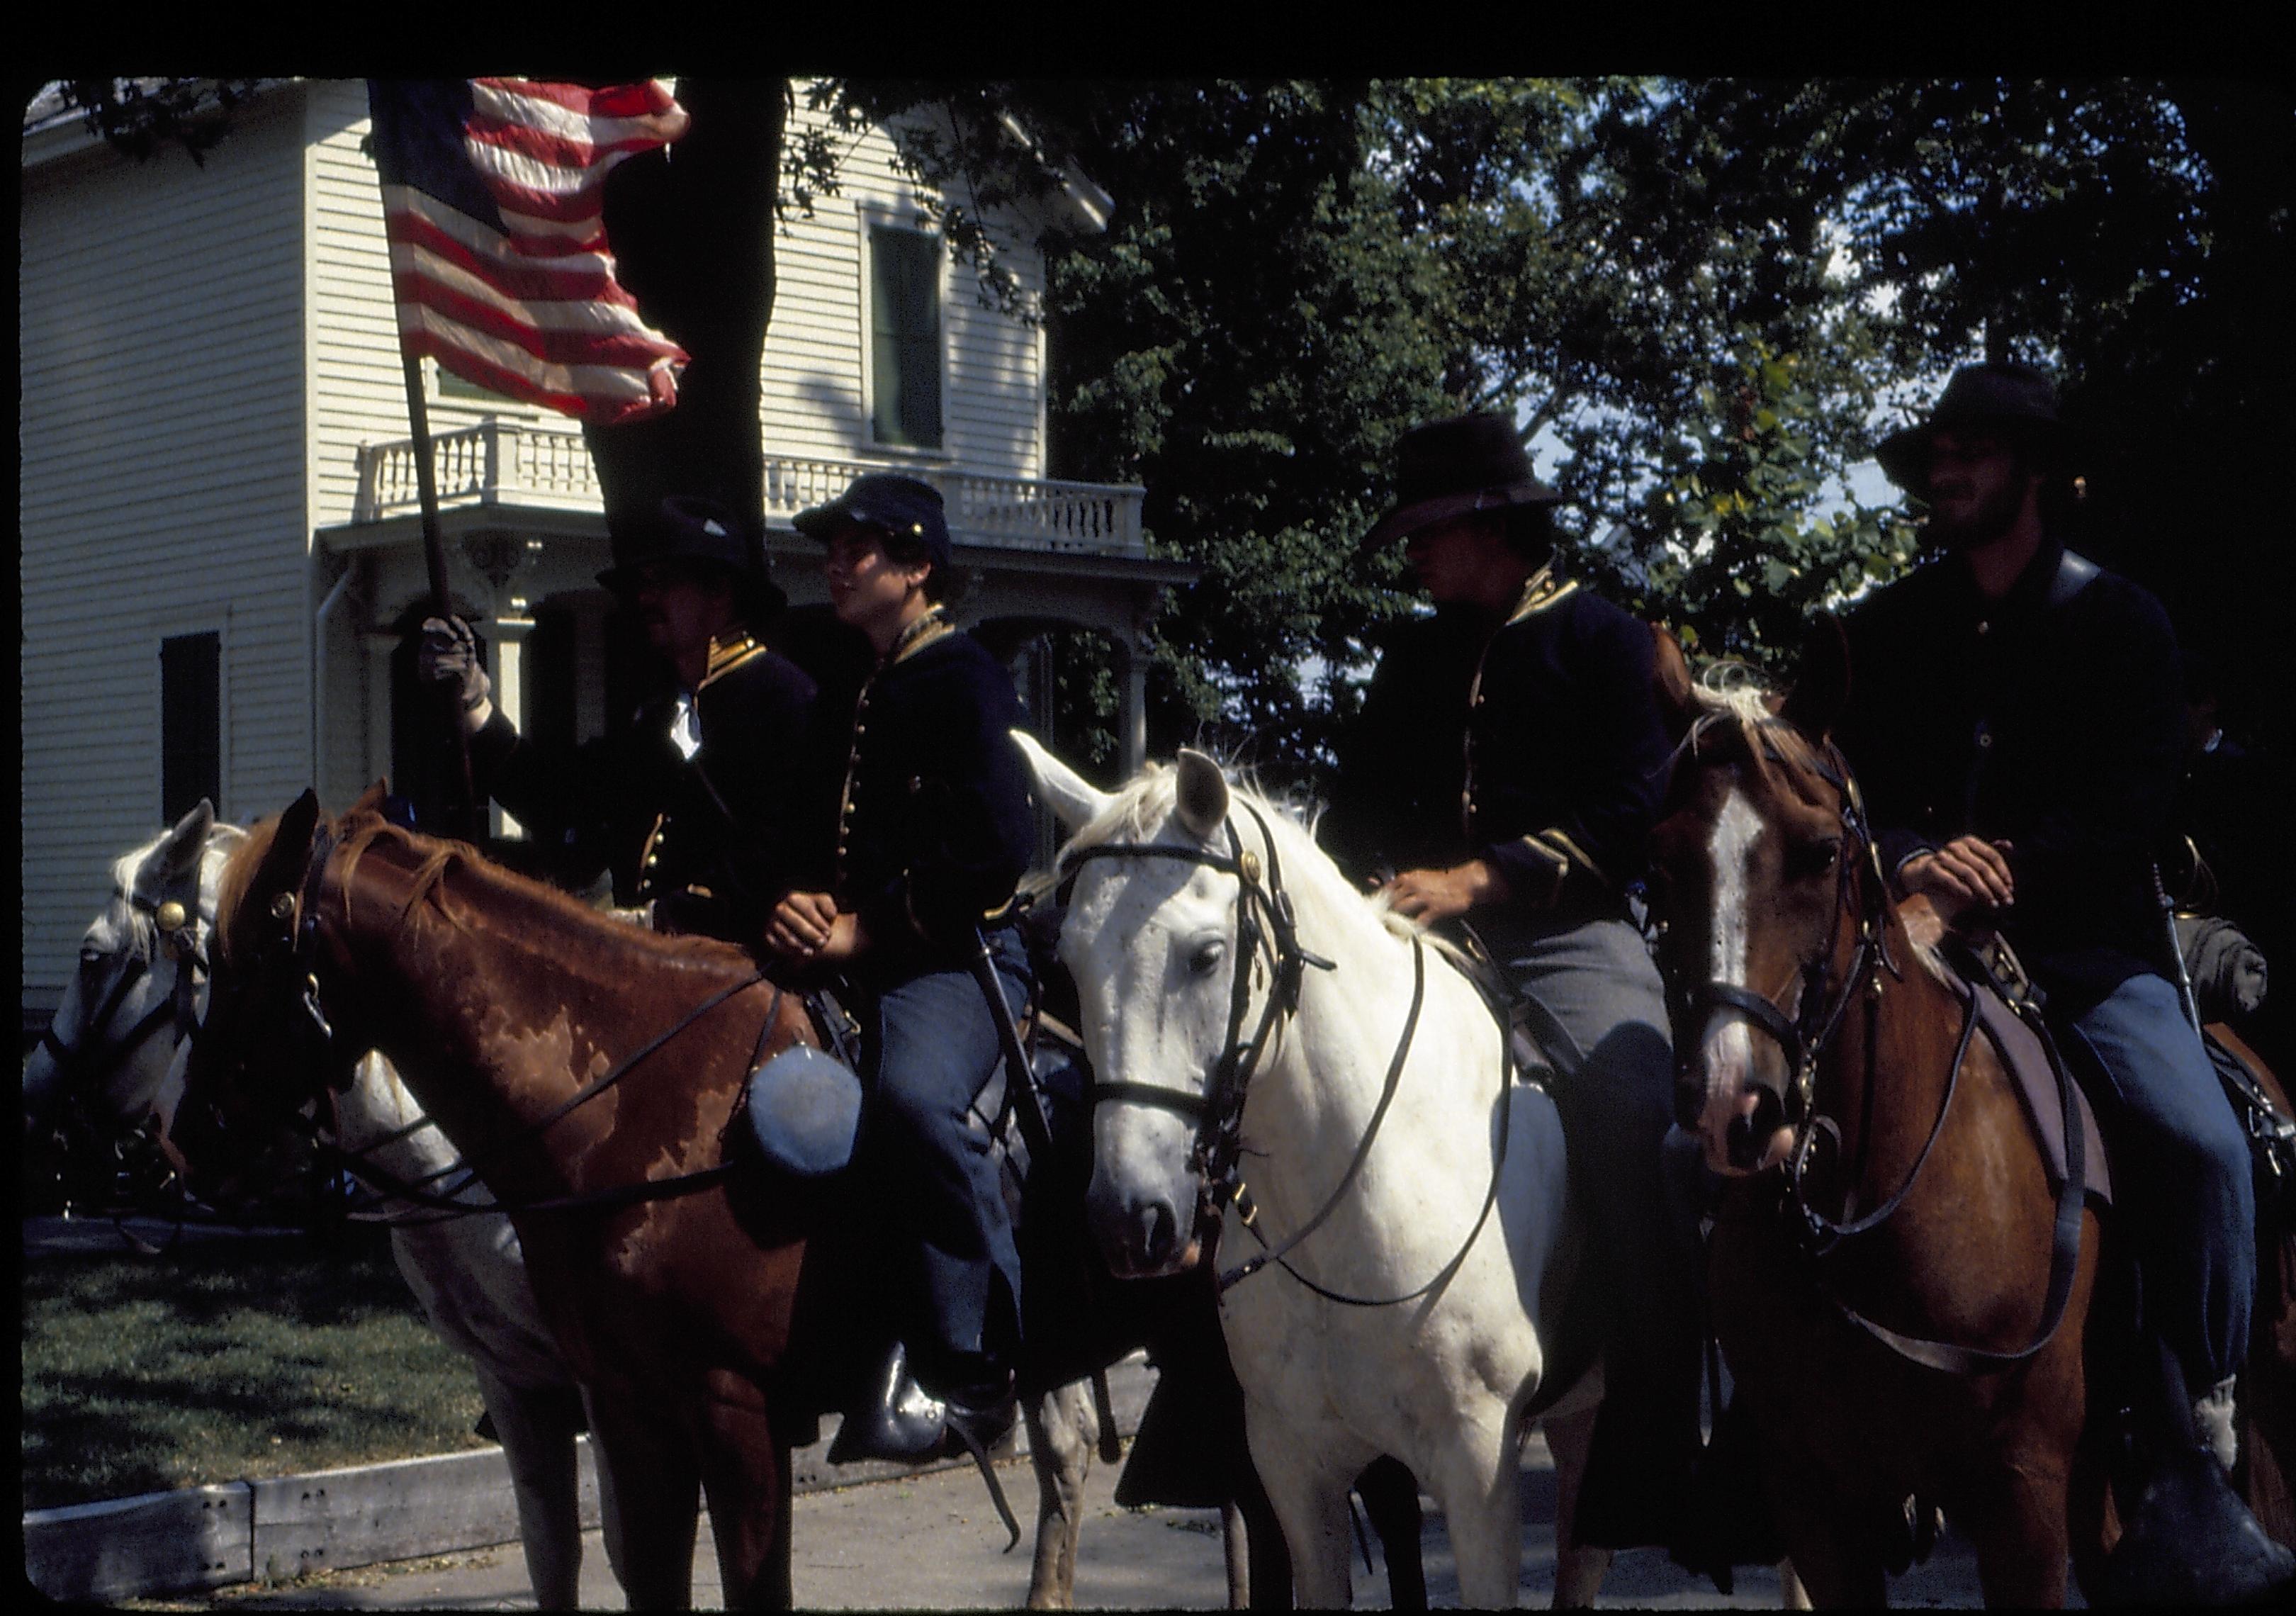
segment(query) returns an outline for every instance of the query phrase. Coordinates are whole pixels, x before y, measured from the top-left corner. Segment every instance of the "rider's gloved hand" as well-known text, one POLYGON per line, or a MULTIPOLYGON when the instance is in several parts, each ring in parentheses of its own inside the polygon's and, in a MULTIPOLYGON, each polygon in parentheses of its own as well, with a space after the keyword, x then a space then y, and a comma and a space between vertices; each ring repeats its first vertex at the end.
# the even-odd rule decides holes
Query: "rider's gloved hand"
POLYGON ((475 635, 469 625, 458 617, 442 619, 434 617, 424 619, 417 652, 417 676, 423 684, 453 686, 468 727, 477 727, 471 722, 473 716, 482 725, 490 693, 490 680, 483 667, 475 635))

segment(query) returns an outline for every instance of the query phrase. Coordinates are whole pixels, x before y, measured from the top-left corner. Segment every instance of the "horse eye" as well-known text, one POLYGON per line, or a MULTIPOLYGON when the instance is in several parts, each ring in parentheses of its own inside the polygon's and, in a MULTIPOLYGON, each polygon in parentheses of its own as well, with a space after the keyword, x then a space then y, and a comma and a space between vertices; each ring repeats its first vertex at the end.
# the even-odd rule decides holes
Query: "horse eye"
POLYGON ((1225 955, 1225 944, 1218 940, 1203 944, 1191 957, 1189 968, 1193 974, 1204 975, 1215 969, 1225 955))
POLYGON ((1790 852, 1787 862, 1790 874, 1805 877, 1822 874, 1833 868, 1841 852, 1841 843, 1839 838, 1827 838, 1820 841, 1798 846, 1790 852))

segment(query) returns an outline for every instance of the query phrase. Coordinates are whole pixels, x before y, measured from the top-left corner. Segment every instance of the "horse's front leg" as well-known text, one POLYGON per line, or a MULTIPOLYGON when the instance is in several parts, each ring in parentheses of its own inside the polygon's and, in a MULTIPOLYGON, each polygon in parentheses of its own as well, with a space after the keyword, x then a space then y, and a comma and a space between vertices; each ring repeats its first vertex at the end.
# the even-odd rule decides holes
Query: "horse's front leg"
POLYGON ((701 1443, 701 1481, 708 1504, 727 1609, 789 1609, 793 1603, 788 1536, 791 1506, 790 1451, 775 1437, 764 1391, 744 1374, 722 1368, 708 1374, 701 1443))
POLYGON ((590 1424, 608 1556, 631 1609, 683 1609, 690 1605, 693 1560, 698 1521, 699 1470, 688 1432, 664 1415, 662 1403, 648 1404, 586 1386, 583 1396, 590 1424))
POLYGON ((1520 1458, 1515 1423, 1500 1408, 1461 1418, 1449 1448, 1424 1474, 1444 1509, 1459 1579, 1462 1604, 1468 1608, 1510 1608, 1518 1604, 1522 1538, 1520 1497, 1520 1458))
MULTIPOLYGON (((1351 1478, 1373 1455, 1334 1456, 1329 1445, 1348 1440, 1343 1432, 1331 1425, 1292 1430, 1248 1412, 1246 1424, 1252 1458, 1264 1490, 1280 1524, 1291 1563, 1292 1591, 1299 1609, 1349 1609, 1352 1598, 1349 1558, 1353 1538, 1348 1497, 1351 1478)), ((1254 1595, 1265 1596, 1255 1573, 1254 1595)))
POLYGON ((538 1609, 571 1609, 578 1604, 583 1541, 578 1503, 578 1469, 570 1387, 529 1387, 505 1382, 485 1363, 474 1360, 473 1365, 486 1408, 504 1452, 517 1507, 522 1548, 538 1609))
POLYGON ((2067 1591, 2069 1479, 2065 1464, 2047 1456, 2003 1454, 1973 1477, 1964 1519, 1976 1553, 1980 1587, 1988 1608, 2056 1608, 2063 1606, 2067 1591))
POLYGON ((1066 1610, 1073 1607, 1076 1554, 1080 1529, 1082 1497, 1098 1426, 1086 1383, 1079 1382, 1059 1387, 1024 1405, 1032 1467, 1038 1485, 1039 1509, 1028 1607, 1037 1610, 1066 1610))

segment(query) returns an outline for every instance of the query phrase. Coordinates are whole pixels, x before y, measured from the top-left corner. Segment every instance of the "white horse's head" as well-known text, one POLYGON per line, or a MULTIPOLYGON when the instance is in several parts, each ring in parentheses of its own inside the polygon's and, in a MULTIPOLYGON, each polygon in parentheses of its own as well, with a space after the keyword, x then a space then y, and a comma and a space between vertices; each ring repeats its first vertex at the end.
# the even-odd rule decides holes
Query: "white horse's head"
MULTIPOLYGON (((78 964, 45 1038, 24 1068, 23 1090, 27 1136, 45 1132, 69 1095, 77 1095, 99 1120, 134 1127, 146 1115, 183 1031, 175 1006, 179 975, 208 945, 217 901, 216 885, 225 859, 245 834, 238 826, 217 823, 211 805, 203 799, 168 833, 114 861, 111 896, 82 937, 78 964)), ((196 980, 190 1009, 194 1015, 205 1006, 206 984, 196 980)))
MULTIPOLYGON (((1060 956, 1077 983, 1084 1039, 1099 1084, 1129 1086, 1132 1097, 1104 1097, 1094 1112, 1095 1169, 1087 1196, 1087 1215, 1111 1272, 1136 1277, 1179 1271, 1197 1261, 1196 1214, 1201 1185, 1193 1156, 1202 1102, 1228 1040, 1237 939, 1238 878, 1188 858, 1127 857, 1079 864, 1062 932, 1060 956), (1158 1090, 1174 1095, 1171 1104, 1156 1103, 1158 1090)), ((1217 763, 1202 753, 1183 750, 1174 768, 1152 767, 1119 793, 1096 791, 1026 735, 1014 733, 1056 817, 1074 833, 1062 858, 1101 844, 1168 846, 1181 853, 1225 853, 1231 791, 1217 763)))

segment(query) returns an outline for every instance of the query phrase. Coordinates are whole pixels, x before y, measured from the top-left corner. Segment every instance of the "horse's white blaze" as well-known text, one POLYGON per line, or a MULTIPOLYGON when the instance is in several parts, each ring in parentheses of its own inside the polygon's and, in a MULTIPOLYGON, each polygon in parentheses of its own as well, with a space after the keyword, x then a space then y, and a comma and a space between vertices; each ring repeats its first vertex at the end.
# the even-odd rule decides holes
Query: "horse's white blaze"
MULTIPOLYGON (((1764 828, 1760 816, 1734 785, 1716 821, 1709 849, 1714 870, 1713 929, 1710 980, 1733 987, 1745 987, 1750 931, 1748 898, 1751 852, 1764 828)), ((1701 1054, 1709 1097, 1739 1093, 1751 1076, 1752 1046, 1749 1027, 1742 1016, 1719 1017, 1706 1034, 1701 1054)))

